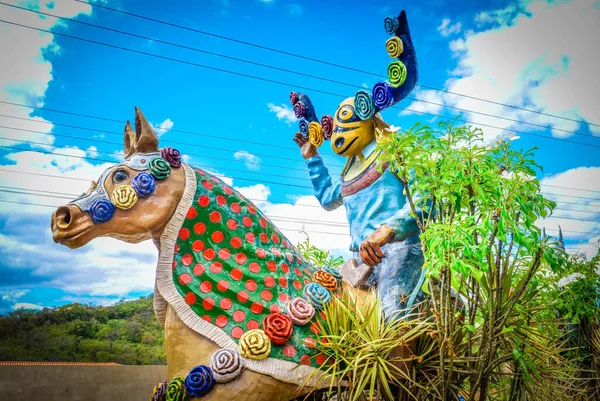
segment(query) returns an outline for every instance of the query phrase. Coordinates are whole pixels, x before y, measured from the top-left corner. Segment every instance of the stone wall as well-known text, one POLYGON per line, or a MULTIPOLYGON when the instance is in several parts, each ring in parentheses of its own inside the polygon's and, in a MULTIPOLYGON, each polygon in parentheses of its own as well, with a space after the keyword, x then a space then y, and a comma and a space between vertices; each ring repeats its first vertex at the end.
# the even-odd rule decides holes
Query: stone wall
POLYGON ((147 401, 155 385, 166 378, 167 372, 167 366, 79 366, 75 365, 65 366, 0 366, 0 399, 8 401, 124 401, 147 401))

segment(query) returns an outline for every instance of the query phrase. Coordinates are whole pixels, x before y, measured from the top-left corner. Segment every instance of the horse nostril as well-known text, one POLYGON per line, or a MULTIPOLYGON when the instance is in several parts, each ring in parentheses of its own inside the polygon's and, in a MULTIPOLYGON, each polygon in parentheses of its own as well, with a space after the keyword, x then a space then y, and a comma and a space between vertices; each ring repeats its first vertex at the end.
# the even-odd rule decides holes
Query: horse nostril
POLYGON ((338 149, 339 148, 343 146, 345 142, 345 138, 341 137, 335 140, 335 145, 338 149))
POLYGON ((62 206, 57 209, 57 210, 55 214, 55 219, 57 227, 64 229, 68 227, 70 225, 71 221, 71 213, 68 206, 62 206))

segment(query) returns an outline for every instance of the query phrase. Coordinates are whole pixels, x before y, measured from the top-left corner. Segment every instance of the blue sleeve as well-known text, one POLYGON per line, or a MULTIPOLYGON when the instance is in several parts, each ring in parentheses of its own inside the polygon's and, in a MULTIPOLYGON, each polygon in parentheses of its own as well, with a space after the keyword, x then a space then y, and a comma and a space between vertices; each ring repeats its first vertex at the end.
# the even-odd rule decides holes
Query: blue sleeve
MULTIPOLYGON (((383 223, 388 226, 392 229, 395 235, 395 239, 401 241, 405 239, 410 235, 414 233, 418 230, 418 226, 415 219, 410 215, 411 210, 410 205, 407 200, 405 205, 383 223)), ((416 207, 418 214, 420 214, 420 209, 416 207)))
MULTIPOLYGON (((418 231, 419 227, 415 218, 411 216, 411 208, 407 198, 403 195, 405 198, 405 205, 383 223, 391 228, 395 234, 395 239, 402 241, 410 235, 418 231)), ((417 193, 412 194, 414 205, 415 203, 416 216, 420 221, 428 216, 431 205, 430 199, 426 203, 426 210, 423 210, 421 206, 420 206, 422 198, 421 194, 417 193)), ((432 211, 432 215, 434 215, 436 211, 432 211)))
POLYGON ((317 155, 306 160, 310 178, 314 191, 316 197, 324 209, 329 210, 334 210, 343 204, 343 199, 341 193, 341 182, 338 180, 333 180, 329 173, 321 156, 317 155))

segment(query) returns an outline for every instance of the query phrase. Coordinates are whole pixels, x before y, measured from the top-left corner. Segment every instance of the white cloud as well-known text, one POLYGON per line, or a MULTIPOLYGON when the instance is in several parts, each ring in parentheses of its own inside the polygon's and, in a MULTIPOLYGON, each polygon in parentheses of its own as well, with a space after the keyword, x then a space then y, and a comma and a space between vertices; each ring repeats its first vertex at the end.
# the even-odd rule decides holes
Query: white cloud
POLYGON ((235 187, 238 191, 253 201, 260 210, 264 212, 287 237, 292 243, 296 244, 305 240, 305 235, 300 231, 304 231, 309 235, 311 243, 323 249, 332 251, 337 254, 341 254, 347 257, 351 257, 348 249, 350 245, 349 229, 344 206, 332 211, 325 211, 313 195, 296 197, 289 203, 275 203, 268 200, 271 194, 270 187, 260 184, 251 186, 245 187, 235 187))
POLYGON ((293 123, 297 122, 298 120, 295 115, 293 109, 285 104, 281 104, 281 106, 276 105, 272 103, 267 104, 270 112, 276 113, 276 117, 280 120, 283 120, 287 125, 291 125, 293 123))
MULTIPOLYGON (((1 23, 0 28, 0 37, 12 39, 0 41, 0 50, 3 60, 11 60, 0 64, 0 100, 34 106, 43 106, 45 93, 49 83, 52 79, 52 64, 46 59, 45 54, 60 55, 60 47, 53 41, 54 35, 27 29, 17 26, 1 23)), ((56 19, 41 16, 35 13, 16 9, 9 7, 2 7, 2 15, 7 20, 18 23, 48 29, 60 24, 56 19)), ((91 14, 91 6, 75 2, 53 2, 29 1, 28 7, 50 12, 67 17, 73 17, 79 14, 91 14)), ((30 145, 39 148, 49 148, 54 142, 54 136, 7 129, 0 129, 0 135, 9 138, 38 142, 42 145, 30 145)), ((51 133, 53 128, 52 124, 40 124, 33 121, 22 121, 4 118, 2 125, 18 128, 51 133)), ((0 104, 0 113, 28 119, 35 109, 4 104, 0 104)), ((23 143, 1 140, 0 145, 24 147, 23 143)), ((42 118, 35 117, 36 121, 48 122, 42 118)))
POLYGON ((271 4, 275 3, 275 0, 258 0, 262 3, 267 4, 271 4))
MULTIPOLYGON (((0 289, 0 313, 10 312, 23 307, 27 303, 20 302, 18 300, 30 292, 28 289, 11 289, 6 290, 0 289)), ((29 309, 38 309, 36 308, 26 308, 29 309)), ((39 307, 40 310, 42 307, 39 307)))
MULTIPOLYGON (((598 123, 600 80, 594 59, 598 55, 591 50, 597 47, 596 38, 600 37, 600 9, 594 6, 594 0, 575 0, 571 3, 534 1, 524 6, 521 13, 514 6, 478 15, 475 21, 484 27, 478 32, 464 32, 460 38, 450 42, 450 49, 460 55, 457 67, 444 87, 452 92, 488 99, 572 119, 598 123)), ((474 123, 495 126, 499 128, 482 127, 488 140, 513 129, 521 131, 539 131, 551 126, 552 135, 556 137, 567 137, 573 135, 560 130, 576 131, 582 128, 579 123, 505 107, 451 94, 440 94, 446 104, 463 109, 477 111, 489 116, 461 111, 464 118, 474 123), (541 127, 512 122, 498 117, 537 124, 541 127)), ((589 126, 590 131, 600 136, 600 127, 589 126)))
POLYGON ((498 24, 503 25, 509 23, 514 16, 517 11, 517 7, 514 5, 510 5, 503 9, 484 11, 481 12, 476 15, 474 20, 477 25, 480 26, 487 24, 498 24))
POLYGON ((466 51, 467 49, 466 44, 464 39, 460 38, 459 38, 450 42, 449 46, 452 51, 453 51, 455 56, 457 56, 462 52, 466 51))
MULTIPOLYGON (((13 227, 0 234, 0 253, 5 260, 3 280, 16 286, 33 281, 24 279, 27 275, 34 276, 36 284, 59 289, 69 294, 75 300, 87 299, 92 302, 107 304, 134 292, 151 292, 154 286, 157 251, 153 243, 148 241, 137 244, 130 244, 110 238, 97 238, 81 249, 71 250, 53 243, 48 222, 53 209, 48 207, 0 203, 0 214, 7 227, 13 227), (27 262, 27 255, 38 255, 40 248, 44 248, 44 259, 34 265, 27 262), (8 276, 17 278, 17 284, 5 280, 8 276), (19 230, 20 225, 28 228, 19 230)), ((28 194, 1 194, 0 199, 8 199, 20 202, 59 206, 64 204, 86 190, 91 180, 96 180, 110 164, 91 164, 88 160, 24 151, 7 155, 12 164, 0 166, 5 172, 0 173, 0 186, 24 188, 30 190, 28 194), (42 191, 60 192, 66 195, 52 195, 48 198, 33 195, 42 191), (16 174, 19 172, 59 176, 56 178, 44 176, 16 174)), ((308 233, 313 244, 346 256, 350 241, 344 208, 329 213, 320 207, 313 196, 302 196, 289 203, 274 203, 268 200, 272 191, 264 184, 236 188, 251 200, 272 219, 293 244, 304 240, 303 229, 308 233)), ((8 293, 0 293, 0 301, 5 311, 18 304, 27 305, 27 299, 21 299, 28 290, 14 291, 8 300, 8 293)), ((85 156, 91 152, 73 147, 63 151, 67 154, 85 156)), ((222 177, 229 185, 235 184, 230 177, 222 177)))
POLYGON ((97 147, 92 145, 93 146, 88 147, 86 151, 87 155, 92 158, 96 158, 100 155, 99 154, 97 147))
POLYGON ((13 310, 24 309, 42 310, 44 307, 40 305, 36 304, 28 303, 17 303, 12 306, 13 310))
POLYGON ((441 24, 437 27, 438 33, 439 31, 441 35, 445 37, 450 35, 459 33, 461 31, 462 25, 459 21, 453 24, 451 24, 451 20, 448 18, 444 18, 441 24))
POLYGON ((260 161, 261 159, 255 155, 246 151, 238 151, 234 153, 234 158, 237 160, 241 160, 246 162, 245 164, 248 169, 253 170, 258 170, 260 167, 260 161))
MULTIPOLYGON (((133 292, 153 290, 157 252, 155 245, 148 241, 137 244, 130 244, 109 238, 99 238, 82 248, 74 251, 53 243, 48 222, 54 206, 60 206, 87 190, 91 181, 97 179, 110 164, 92 164, 87 159, 45 154, 29 151, 17 151, 6 156, 10 163, 0 166, 4 171, 0 175, 0 186, 22 188, 25 193, 0 193, 0 199, 15 201, 23 204, 0 203, 0 214, 7 228, 0 235, 0 252, 8 263, 3 266, 16 282, 7 281, 8 275, 3 275, 3 284, 11 292, 0 292, 0 300, 10 309, 22 307, 39 308, 43 306, 22 299, 29 289, 15 288, 19 281, 58 288, 67 293, 108 303, 111 297, 124 297, 133 292), (43 260, 33 265, 26 259, 25 255, 38 255, 41 248, 45 250, 43 260), (26 205, 22 203, 43 204, 51 207, 26 205), (30 274, 35 280, 23 281, 30 274)), ((41 107, 52 75, 52 64, 43 57, 44 52, 58 55, 62 49, 52 41, 54 36, 3 24, 0 27, 0 36, 15 39, 10 41, 0 41, 0 53, 12 63, 0 63, 0 100, 27 104, 41 107)), ((292 203, 271 203, 268 199, 271 193, 267 186, 259 184, 239 189, 247 196, 265 201, 255 201, 259 207, 268 213, 293 243, 305 239, 297 232, 304 226, 314 243, 326 249, 347 249, 349 241, 346 227, 329 227, 322 223, 305 222, 297 224, 292 221, 299 218, 321 221, 333 220, 343 225, 346 217, 342 209, 330 213, 318 208, 306 207, 305 203, 318 204, 313 197, 302 197, 292 203), (332 231, 340 232, 341 236, 324 233, 332 231)), ((52 7, 54 13, 70 17, 83 13, 91 14, 91 7, 77 2, 64 2, 48 3, 32 2, 31 6, 45 11, 52 7)), ((3 13, 9 20, 47 29, 55 25, 55 19, 41 18, 32 13, 4 8, 3 13)), ((4 118, 0 124, 51 134, 53 126, 42 118, 36 116, 32 122, 4 118)), ((54 137, 50 135, 27 133, 11 130, 1 130, 0 135, 11 138, 29 140, 42 143, 38 147, 53 149, 54 137)), ((276 113, 277 118, 289 124, 297 121, 290 107, 269 104, 269 110, 276 113)), ((0 104, 0 113, 29 119, 33 109, 0 104)), ((62 149, 60 153, 81 157, 95 157, 99 150, 91 145, 85 150, 74 147, 62 149)), ((173 127, 173 122, 168 118, 156 127, 157 133, 162 134, 173 127)), ((122 159, 122 151, 115 151, 112 156, 117 160, 122 159)), ((243 160, 255 161, 255 155, 242 155, 243 160)), ((301 7, 289 8, 291 14, 300 13, 301 7)), ((232 186, 234 180, 223 176, 224 181, 232 186)), ((1 145, 16 143, 7 141, 1 145)))
POLYGON ((171 119, 167 119, 165 120, 159 124, 154 126, 155 130, 159 137, 169 131, 174 125, 173 121, 171 119))
POLYGON ((578 167, 558 174, 546 177, 541 180, 542 190, 546 197, 556 202, 557 206, 552 216, 544 220, 537 221, 538 226, 545 226, 548 234, 557 237, 559 224, 563 230, 568 251, 571 245, 573 250, 584 250, 589 256, 596 249, 600 231, 600 167, 578 167), (577 188, 589 191, 574 190, 570 188, 577 188))

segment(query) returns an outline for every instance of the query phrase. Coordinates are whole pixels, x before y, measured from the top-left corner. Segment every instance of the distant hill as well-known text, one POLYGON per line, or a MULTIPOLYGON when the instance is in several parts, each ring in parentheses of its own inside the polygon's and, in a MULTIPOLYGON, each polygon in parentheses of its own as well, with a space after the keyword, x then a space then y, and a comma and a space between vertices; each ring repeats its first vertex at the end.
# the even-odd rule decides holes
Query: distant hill
POLYGON ((147 365, 166 364, 164 345, 164 332, 154 316, 152 295, 132 301, 122 301, 113 306, 91 306, 76 303, 54 308, 47 308, 40 311, 19 310, 5 316, 0 316, 0 361, 50 361, 73 362, 113 362, 130 365, 147 365))

